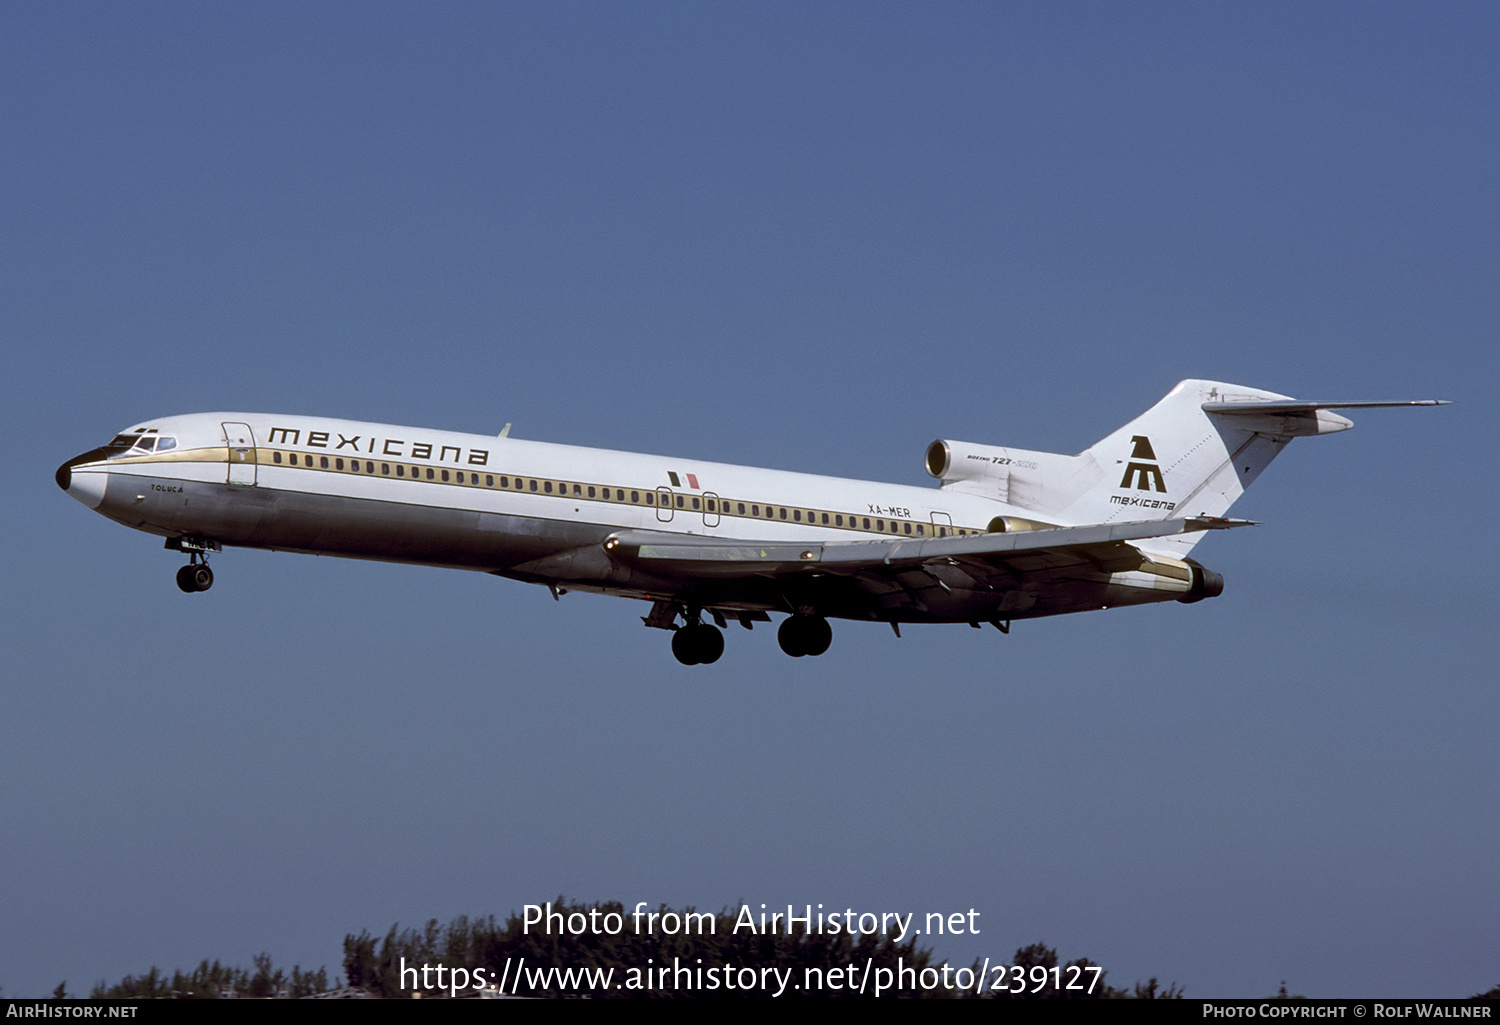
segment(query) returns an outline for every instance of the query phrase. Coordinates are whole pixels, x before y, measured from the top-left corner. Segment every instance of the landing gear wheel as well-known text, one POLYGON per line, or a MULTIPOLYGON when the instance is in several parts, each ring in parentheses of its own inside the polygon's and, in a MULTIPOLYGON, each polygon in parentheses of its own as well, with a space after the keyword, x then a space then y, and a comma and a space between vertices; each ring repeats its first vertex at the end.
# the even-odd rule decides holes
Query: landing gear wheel
POLYGON ((697 665, 699 661, 694 640, 694 627, 686 626, 675 631, 672 636, 671 647, 674 657, 681 663, 685 665, 697 665))
POLYGON ((827 620, 821 617, 807 617, 805 632, 806 655, 812 657, 820 656, 826 652, 831 645, 832 637, 832 629, 827 620))
POLYGON ((181 567, 176 573, 176 581, 179 588, 186 593, 192 593, 209 590, 213 583, 213 573, 206 563, 196 563, 181 567))
POLYGON ((717 627, 706 624, 702 624, 693 629, 699 634, 698 645, 699 664, 711 664, 715 662, 722 656, 725 644, 723 634, 717 627))
POLYGON ((683 665, 712 664, 720 658, 724 649, 724 640, 722 632, 715 627, 707 624, 698 623, 686 625, 675 632, 671 644, 673 654, 683 665))
POLYGON ((190 576, 196 591, 206 591, 212 586, 214 579, 213 573, 206 563, 201 563, 195 566, 190 567, 190 576))
POLYGON ((792 657, 817 656, 826 652, 831 644, 832 630, 826 619, 816 616, 796 614, 783 621, 778 631, 778 642, 783 651, 792 657))

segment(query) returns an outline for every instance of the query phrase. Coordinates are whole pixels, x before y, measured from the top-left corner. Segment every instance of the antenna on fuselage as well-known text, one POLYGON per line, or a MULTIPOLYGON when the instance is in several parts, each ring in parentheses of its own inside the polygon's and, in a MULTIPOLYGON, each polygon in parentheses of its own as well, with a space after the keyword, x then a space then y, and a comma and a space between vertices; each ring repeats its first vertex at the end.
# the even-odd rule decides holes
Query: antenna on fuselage
POLYGON ((512 422, 507 422, 497 436, 502 439, 508 437, 510 431, 512 426, 512 422))

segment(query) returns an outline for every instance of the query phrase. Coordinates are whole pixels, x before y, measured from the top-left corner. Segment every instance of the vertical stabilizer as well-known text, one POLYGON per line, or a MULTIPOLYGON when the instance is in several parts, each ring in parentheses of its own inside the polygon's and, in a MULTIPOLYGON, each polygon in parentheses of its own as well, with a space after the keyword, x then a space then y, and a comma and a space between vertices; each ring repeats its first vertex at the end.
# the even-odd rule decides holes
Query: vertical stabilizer
MULTIPOLYGON (((1152 408, 1081 454, 1102 470, 1098 484, 1061 510, 1070 522, 1111 522, 1201 515, 1222 516, 1281 450, 1292 435, 1262 432, 1270 423, 1250 423, 1204 411, 1204 405, 1228 401, 1272 403, 1288 397, 1255 389, 1209 381, 1184 380, 1152 408)), ((1200 535, 1186 535, 1174 548, 1190 547, 1200 535)))

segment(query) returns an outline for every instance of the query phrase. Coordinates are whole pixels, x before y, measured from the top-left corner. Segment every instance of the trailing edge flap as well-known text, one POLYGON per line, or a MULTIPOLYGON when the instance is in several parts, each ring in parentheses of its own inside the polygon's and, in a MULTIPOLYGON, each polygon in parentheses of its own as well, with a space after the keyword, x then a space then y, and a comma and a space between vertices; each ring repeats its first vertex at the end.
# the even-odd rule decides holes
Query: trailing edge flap
POLYGON ((734 542, 646 531, 621 531, 603 542, 607 554, 655 569, 698 576, 771 575, 813 571, 842 574, 913 568, 929 562, 989 562, 1017 555, 1070 554, 1070 561, 1106 559, 1119 555, 1126 541, 1250 525, 1252 521, 1203 516, 939 538, 894 538, 879 541, 790 543, 783 541, 758 543, 734 542))

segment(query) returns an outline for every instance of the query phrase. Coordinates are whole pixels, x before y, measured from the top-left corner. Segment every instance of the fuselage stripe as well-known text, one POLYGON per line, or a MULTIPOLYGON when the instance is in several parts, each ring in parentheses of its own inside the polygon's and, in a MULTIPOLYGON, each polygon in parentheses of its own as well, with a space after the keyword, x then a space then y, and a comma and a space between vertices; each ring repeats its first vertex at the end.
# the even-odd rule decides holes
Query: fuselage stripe
MULTIPOLYGON (((331 455, 256 445, 253 462, 259 467, 288 469, 460 487, 612 505, 626 505, 659 510, 667 507, 671 513, 662 523, 672 523, 678 513, 703 518, 706 526, 719 517, 891 536, 919 538, 955 536, 983 533, 980 529, 899 518, 719 496, 713 493, 693 494, 667 488, 595 483, 473 469, 384 459, 331 455)), ((231 449, 216 446, 110 460, 110 465, 183 462, 233 462, 239 466, 252 460, 231 458, 231 449)))

